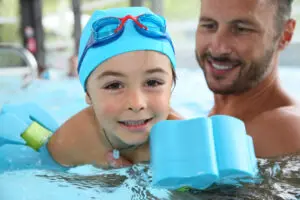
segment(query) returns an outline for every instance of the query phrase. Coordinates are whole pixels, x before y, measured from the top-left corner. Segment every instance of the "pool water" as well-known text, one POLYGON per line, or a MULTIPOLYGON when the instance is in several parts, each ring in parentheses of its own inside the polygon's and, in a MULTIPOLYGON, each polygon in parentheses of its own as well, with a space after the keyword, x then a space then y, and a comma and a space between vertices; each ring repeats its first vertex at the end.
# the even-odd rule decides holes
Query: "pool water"
MULTIPOLYGON (((194 191, 185 193, 168 191, 163 189, 151 188, 150 184, 151 180, 151 172, 146 164, 140 164, 127 168, 112 170, 101 170, 88 165, 74 168, 65 173, 40 170, 29 170, 0 173, 0 199, 6 200, 75 199, 73 200, 102 199, 250 199, 278 199, 295 200, 300 199, 300 155, 295 155, 274 159, 259 159, 260 176, 260 184, 246 184, 239 188, 212 188, 206 192, 194 191)), ((84 101, 84 94, 78 80, 74 79, 41 80, 37 80, 31 85, 24 89, 19 89, 19 82, 11 79, 10 77, 1 77, 0 84, 0 106, 4 103, 19 103, 31 101, 36 103, 44 108, 61 124, 71 116, 87 106, 84 101)), ((212 93, 207 88, 201 70, 197 68, 180 68, 177 70, 178 76, 178 81, 172 97, 172 107, 187 118, 203 116, 207 114, 213 103, 212 93)), ((284 88, 295 98, 300 99, 300 78, 300 67, 288 68, 282 67, 280 70, 280 77, 284 88)))

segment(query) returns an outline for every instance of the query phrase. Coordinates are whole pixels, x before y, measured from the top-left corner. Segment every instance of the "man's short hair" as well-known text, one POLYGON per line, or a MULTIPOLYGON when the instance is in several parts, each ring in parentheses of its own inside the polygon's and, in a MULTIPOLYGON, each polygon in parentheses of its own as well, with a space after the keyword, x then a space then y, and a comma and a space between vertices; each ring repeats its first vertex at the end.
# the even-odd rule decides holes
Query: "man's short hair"
POLYGON ((277 10, 275 14, 276 26, 276 28, 277 32, 281 33, 283 29, 283 27, 286 21, 291 17, 292 7, 293 0, 271 0, 271 3, 277 3, 274 5, 277 5, 277 10))

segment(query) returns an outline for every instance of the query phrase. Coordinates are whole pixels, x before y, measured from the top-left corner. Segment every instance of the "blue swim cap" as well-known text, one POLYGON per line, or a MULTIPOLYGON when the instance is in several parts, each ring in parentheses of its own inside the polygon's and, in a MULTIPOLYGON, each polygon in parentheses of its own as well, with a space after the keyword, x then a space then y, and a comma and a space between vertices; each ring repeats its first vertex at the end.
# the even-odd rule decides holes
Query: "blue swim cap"
MULTIPOLYGON (((85 91, 86 89, 86 83, 88 78, 93 71, 102 63, 108 59, 114 56, 128 52, 143 50, 150 50, 154 51, 159 52, 167 56, 170 60, 174 68, 176 67, 175 54, 171 42, 166 39, 157 39, 145 36, 137 31, 134 26, 134 22, 132 20, 128 20, 125 25, 124 30, 121 36, 117 39, 109 43, 102 46, 101 45, 94 48, 89 48, 85 55, 81 64, 79 74, 79 79, 85 91)), ((124 17, 128 15, 137 16, 143 14, 154 14, 150 9, 143 7, 126 7, 124 8, 116 8, 104 10, 96 11, 93 13, 87 24, 84 28, 81 36, 79 49, 79 53, 78 57, 80 61, 80 59, 88 42, 91 35, 92 31, 91 32, 92 25, 95 21, 105 17, 116 17, 120 18, 124 17)))

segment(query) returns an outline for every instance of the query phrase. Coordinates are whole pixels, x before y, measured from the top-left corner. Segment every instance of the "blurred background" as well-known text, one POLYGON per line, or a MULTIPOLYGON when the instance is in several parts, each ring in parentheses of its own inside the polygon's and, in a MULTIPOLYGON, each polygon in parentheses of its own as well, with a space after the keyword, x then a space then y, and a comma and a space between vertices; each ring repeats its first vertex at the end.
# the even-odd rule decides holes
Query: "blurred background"
MULTIPOLYGON (((0 44, 18 45, 29 49, 36 57, 40 74, 47 69, 54 69, 64 71, 67 73, 71 66, 76 64, 76 58, 71 59, 76 53, 76 47, 78 39, 80 36, 80 27, 84 26, 94 10, 115 7, 128 6, 132 5, 136 6, 143 5, 148 7, 157 13, 163 15, 167 18, 169 31, 173 37, 177 53, 178 67, 196 67, 196 63, 194 57, 194 34, 199 13, 200 5, 200 0, 190 0, 186 1, 178 0, 0 0, 0 44)), ((300 41, 300 24, 298 24, 293 43, 289 48, 289 52, 282 56, 281 65, 299 65, 300 41)), ((300 0, 295 0, 293 7, 293 16, 300 22, 300 0)))

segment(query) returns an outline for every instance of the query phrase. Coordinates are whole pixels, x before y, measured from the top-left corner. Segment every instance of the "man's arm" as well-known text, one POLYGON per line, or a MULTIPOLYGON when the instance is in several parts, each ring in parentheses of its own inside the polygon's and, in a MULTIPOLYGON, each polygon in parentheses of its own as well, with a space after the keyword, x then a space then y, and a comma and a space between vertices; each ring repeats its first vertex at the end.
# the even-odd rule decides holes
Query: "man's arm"
POLYGON ((246 123, 246 127, 248 134, 252 136, 254 143, 256 155, 258 157, 273 157, 286 155, 300 152, 300 111, 294 107, 284 107, 263 113, 251 121, 246 123))

